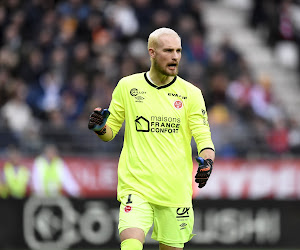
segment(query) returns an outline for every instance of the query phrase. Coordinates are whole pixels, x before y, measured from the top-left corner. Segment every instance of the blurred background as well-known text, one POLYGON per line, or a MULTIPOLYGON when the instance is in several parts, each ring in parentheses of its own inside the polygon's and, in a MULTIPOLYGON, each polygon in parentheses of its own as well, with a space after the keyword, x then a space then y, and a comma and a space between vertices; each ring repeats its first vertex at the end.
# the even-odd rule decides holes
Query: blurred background
MULTIPOLYGON (((0 217, 0 249, 21 249, 118 248, 119 243, 117 234, 118 206, 116 199, 117 165, 123 139, 123 130, 109 143, 102 142, 87 128, 88 118, 92 110, 97 106, 108 108, 112 92, 121 77, 138 72, 148 71, 150 64, 147 49, 147 37, 155 28, 169 27, 177 31, 182 39, 182 58, 179 75, 201 89, 206 102, 210 125, 217 156, 213 174, 205 189, 199 190, 194 186, 195 228, 196 235, 189 244, 191 248, 236 247, 300 249, 298 233, 300 229, 300 33, 300 0, 294 0, 123 0, 1 0, 0 5, 0 217)), ((148 236, 145 247, 158 247, 148 236)), ((196 144, 192 141, 193 157, 197 154, 196 144)))

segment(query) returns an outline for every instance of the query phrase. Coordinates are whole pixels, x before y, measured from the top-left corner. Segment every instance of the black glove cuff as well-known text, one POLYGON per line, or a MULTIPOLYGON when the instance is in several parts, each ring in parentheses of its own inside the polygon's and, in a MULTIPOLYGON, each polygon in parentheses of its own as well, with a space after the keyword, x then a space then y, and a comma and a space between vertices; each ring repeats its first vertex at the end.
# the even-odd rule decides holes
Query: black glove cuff
POLYGON ((213 162, 214 163, 212 159, 206 159, 206 160, 209 164, 209 165, 213 166, 213 162))
POLYGON ((104 135, 106 132, 106 125, 103 127, 104 128, 99 131, 94 131, 96 134, 100 135, 104 135))

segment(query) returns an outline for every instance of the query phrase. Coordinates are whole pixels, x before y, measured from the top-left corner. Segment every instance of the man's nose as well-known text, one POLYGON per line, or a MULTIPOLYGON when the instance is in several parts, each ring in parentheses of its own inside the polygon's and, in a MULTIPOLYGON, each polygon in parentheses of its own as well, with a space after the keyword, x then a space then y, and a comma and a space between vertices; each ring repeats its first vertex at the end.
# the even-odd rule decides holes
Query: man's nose
POLYGON ((180 58, 180 54, 178 52, 174 52, 172 58, 174 60, 178 60, 180 58))

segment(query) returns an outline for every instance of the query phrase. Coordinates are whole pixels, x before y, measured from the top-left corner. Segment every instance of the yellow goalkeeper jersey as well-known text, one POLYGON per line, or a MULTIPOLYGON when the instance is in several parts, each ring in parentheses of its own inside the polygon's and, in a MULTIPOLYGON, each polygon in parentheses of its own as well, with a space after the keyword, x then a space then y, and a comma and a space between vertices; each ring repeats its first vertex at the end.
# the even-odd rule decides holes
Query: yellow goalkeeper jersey
POLYGON ((214 148, 209 127, 204 99, 199 88, 177 76, 168 84, 158 87, 151 82, 144 72, 121 78, 113 93, 111 103, 109 107, 110 115, 107 122, 108 126, 112 129, 114 136, 118 133, 125 119, 125 127, 124 142, 118 165, 118 186, 117 190, 118 200, 123 196, 132 193, 136 193, 144 197, 148 202, 159 205, 172 207, 191 206, 192 200, 192 182, 194 178, 192 175, 193 165, 191 141, 193 135, 199 152, 206 148, 214 148))

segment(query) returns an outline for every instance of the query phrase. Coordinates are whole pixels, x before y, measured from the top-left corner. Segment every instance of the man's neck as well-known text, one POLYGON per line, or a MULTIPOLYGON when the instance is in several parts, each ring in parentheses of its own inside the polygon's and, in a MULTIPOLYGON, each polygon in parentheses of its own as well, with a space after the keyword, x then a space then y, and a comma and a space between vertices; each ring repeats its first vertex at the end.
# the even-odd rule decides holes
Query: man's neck
POLYGON ((173 80, 175 76, 168 76, 158 73, 157 72, 150 69, 148 76, 149 80, 154 84, 158 86, 162 86, 169 83, 173 80))

